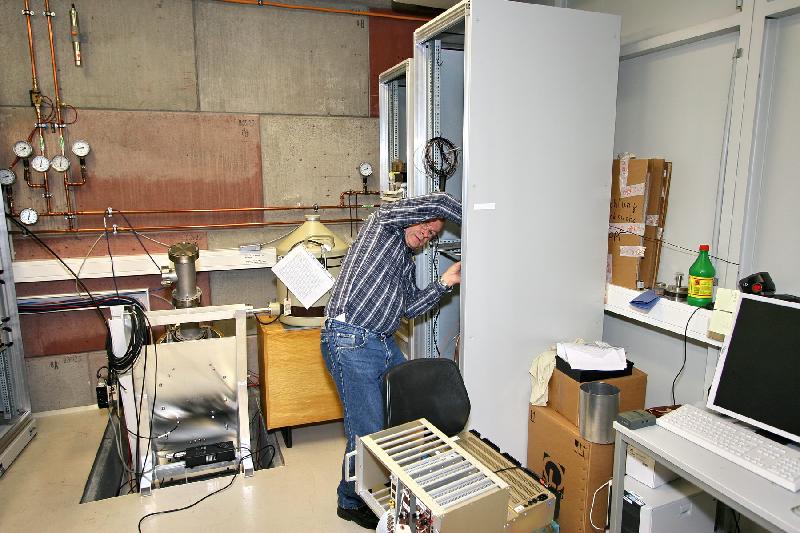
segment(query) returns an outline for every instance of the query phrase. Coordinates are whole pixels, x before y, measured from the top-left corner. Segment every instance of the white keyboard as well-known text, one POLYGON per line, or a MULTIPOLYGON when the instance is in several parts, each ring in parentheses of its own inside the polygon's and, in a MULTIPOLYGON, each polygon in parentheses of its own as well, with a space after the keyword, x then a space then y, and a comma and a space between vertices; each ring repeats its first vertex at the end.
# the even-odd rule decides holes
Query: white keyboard
POLYGON ((684 438, 731 461, 764 478, 794 492, 800 491, 800 452, 778 444, 747 429, 701 408, 691 405, 683 406, 657 419, 658 425, 684 438))

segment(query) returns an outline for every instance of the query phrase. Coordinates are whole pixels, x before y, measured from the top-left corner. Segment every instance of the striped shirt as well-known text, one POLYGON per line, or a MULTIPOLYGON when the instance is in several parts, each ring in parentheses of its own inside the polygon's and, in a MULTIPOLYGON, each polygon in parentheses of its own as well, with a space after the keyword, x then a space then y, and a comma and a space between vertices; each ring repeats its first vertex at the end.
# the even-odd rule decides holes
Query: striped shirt
POLYGON ((401 316, 409 318, 423 314, 434 306, 446 291, 436 280, 423 289, 417 287, 413 251, 405 242, 404 229, 412 225, 439 218, 461 223, 461 204, 447 193, 434 193, 382 205, 379 209, 368 218, 346 256, 332 292, 331 298, 326 308, 326 315, 331 318, 344 314, 347 323, 364 328, 374 333, 389 335, 398 329, 401 316))

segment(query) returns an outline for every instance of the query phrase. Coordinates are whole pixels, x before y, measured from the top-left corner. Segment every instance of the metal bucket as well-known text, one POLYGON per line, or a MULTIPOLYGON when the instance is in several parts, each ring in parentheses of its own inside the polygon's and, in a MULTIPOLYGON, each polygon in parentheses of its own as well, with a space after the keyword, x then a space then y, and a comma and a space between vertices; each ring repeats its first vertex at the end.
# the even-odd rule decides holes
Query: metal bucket
POLYGON ((587 382, 580 385, 579 427, 581 436, 591 442, 601 444, 613 443, 615 435, 612 425, 619 411, 619 390, 616 386, 601 382, 587 382))

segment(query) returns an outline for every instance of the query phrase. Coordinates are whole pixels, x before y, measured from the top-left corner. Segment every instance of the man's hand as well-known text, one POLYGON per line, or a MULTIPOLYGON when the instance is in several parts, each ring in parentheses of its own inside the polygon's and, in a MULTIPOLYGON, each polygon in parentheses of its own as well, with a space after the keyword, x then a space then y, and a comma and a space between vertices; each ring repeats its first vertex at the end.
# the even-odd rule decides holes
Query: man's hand
POLYGON ((453 287, 455 285, 460 283, 461 279, 461 262, 457 262, 450 267, 442 274, 441 279, 442 283, 443 283, 449 287, 453 287))

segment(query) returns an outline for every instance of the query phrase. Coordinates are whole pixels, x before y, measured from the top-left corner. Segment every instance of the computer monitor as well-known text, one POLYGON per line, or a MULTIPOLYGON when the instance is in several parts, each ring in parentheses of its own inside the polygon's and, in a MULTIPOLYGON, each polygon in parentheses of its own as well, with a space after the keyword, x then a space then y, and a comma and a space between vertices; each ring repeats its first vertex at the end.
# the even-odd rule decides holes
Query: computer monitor
POLYGON ((800 442, 800 304, 748 294, 741 294, 735 314, 732 333, 727 336, 721 351, 707 404, 709 408, 793 441, 800 442))

